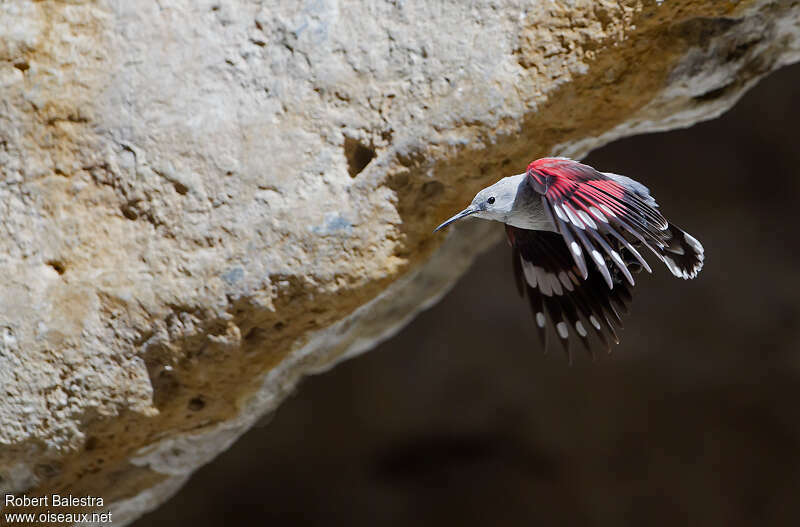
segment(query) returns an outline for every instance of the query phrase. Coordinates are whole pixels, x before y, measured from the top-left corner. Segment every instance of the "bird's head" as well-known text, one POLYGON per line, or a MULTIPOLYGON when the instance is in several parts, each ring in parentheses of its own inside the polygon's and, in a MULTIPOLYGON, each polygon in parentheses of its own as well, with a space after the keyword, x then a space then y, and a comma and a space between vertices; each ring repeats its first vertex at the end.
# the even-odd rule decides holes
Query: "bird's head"
POLYGON ((436 228, 434 232, 462 218, 473 215, 480 218, 504 222, 512 211, 520 185, 524 182, 525 174, 521 174, 504 178, 477 193, 468 207, 444 222, 436 228))

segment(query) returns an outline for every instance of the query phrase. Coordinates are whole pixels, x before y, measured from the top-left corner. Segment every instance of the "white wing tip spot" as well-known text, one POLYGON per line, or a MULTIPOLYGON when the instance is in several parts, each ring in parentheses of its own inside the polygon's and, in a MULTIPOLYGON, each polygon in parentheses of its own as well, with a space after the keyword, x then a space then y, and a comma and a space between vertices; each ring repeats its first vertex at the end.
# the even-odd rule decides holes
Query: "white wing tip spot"
POLYGON ((566 339, 568 336, 568 329, 566 323, 562 321, 562 322, 557 323, 556 327, 558 334, 562 339, 566 339))
POLYGON ((567 214, 571 223, 575 226, 585 231, 585 226, 583 222, 573 213, 571 209, 565 206, 564 210, 567 214))
POLYGON ((689 234, 684 232, 684 238, 687 243, 688 244, 699 253, 702 255, 704 253, 704 249, 700 242, 689 234))
POLYGON ((608 223, 608 219, 606 217, 600 210, 593 206, 590 206, 589 209, 592 214, 600 221, 605 222, 603 223, 608 223))
POLYGON ((573 291, 574 287, 569 277, 566 272, 562 270, 562 271, 559 272, 558 277, 565 289, 569 291, 573 291))
POLYGON ((575 326, 576 330, 581 337, 585 337, 587 336, 587 332, 581 321, 576 321, 575 326))
POLYGON ((604 204, 599 204, 600 208, 609 216, 612 217, 616 217, 616 215, 609 207, 604 204))
POLYGON ((537 277, 535 269, 533 265, 529 262, 520 257, 521 263, 522 263, 523 273, 529 286, 533 288, 537 288, 537 277))
POLYGON ((582 210, 578 210, 578 215, 583 222, 590 227, 594 229, 598 229, 596 224, 589 215, 584 211, 582 210))
POLYGON ((543 267, 535 266, 533 268, 535 272, 539 290, 543 294, 547 296, 552 296, 553 292, 553 288, 552 283, 548 274, 543 267))
POLYGON ((551 288, 555 294, 559 295, 563 295, 563 290, 560 282, 558 278, 555 274, 548 274, 549 281, 550 279, 551 288))

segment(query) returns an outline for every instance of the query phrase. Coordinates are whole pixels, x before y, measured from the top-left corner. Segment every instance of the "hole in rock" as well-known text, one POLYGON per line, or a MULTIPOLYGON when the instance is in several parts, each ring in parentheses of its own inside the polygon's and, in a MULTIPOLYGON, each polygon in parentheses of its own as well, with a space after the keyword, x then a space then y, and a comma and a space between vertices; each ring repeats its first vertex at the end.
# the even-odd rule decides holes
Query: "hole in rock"
POLYGON ((56 260, 49 260, 45 263, 55 270, 59 275, 63 275, 66 270, 66 266, 63 262, 56 260))
POLYGON ((349 137, 345 137, 344 147, 344 151, 347 161, 349 173, 351 177, 356 177, 370 162, 376 155, 374 148, 366 146, 359 141, 349 137))
POLYGON ((199 411, 204 408, 206 403, 202 397, 198 396, 191 399, 188 404, 188 409, 192 411, 199 411))

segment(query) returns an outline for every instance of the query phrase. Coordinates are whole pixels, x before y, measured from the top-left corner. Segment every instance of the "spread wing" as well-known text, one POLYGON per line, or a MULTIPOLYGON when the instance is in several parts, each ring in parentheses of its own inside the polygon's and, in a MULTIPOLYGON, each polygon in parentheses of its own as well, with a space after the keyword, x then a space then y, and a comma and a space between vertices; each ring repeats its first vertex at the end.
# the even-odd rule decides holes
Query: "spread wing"
POLYGON ((527 173, 529 184, 541 194, 545 210, 568 246, 569 251, 583 278, 589 278, 586 255, 592 259, 609 289, 615 286, 606 259, 621 273, 631 286, 635 283, 619 251, 623 247, 650 273, 650 267, 633 244, 647 246, 660 260, 665 261, 664 251, 670 249, 670 240, 673 236, 668 222, 657 209, 657 205, 646 187, 624 176, 599 172, 591 167, 565 158, 544 158, 530 163, 527 173))
MULTIPOLYGON (((543 346, 547 346, 547 320, 549 320, 569 357, 569 335, 577 336, 589 352, 592 348, 589 342, 589 330, 593 331, 606 349, 610 352, 610 341, 619 342, 615 328, 622 328, 621 315, 627 313, 627 307, 631 300, 629 285, 616 270, 609 275, 615 286, 609 289, 604 281, 604 274, 593 268, 583 277, 567 245, 565 238, 557 233, 524 229, 507 225, 506 230, 509 242, 512 248, 512 259, 517 286, 521 296, 527 295, 543 346)), ((634 264, 632 257, 618 242, 613 240, 608 243, 613 250, 621 253, 628 261, 623 263, 634 264)))

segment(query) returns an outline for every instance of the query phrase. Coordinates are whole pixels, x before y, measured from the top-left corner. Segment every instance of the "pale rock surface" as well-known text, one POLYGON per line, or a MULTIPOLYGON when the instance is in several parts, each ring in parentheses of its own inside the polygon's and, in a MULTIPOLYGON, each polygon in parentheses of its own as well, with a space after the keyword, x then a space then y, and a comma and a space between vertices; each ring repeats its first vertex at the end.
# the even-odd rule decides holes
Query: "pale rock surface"
POLYGON ((465 204, 477 190, 503 176, 522 171, 529 160, 551 153, 579 157, 616 137, 683 126, 720 114, 765 73, 798 59, 798 6, 792 1, 721 2, 710 0, 623 1, 587 0, 561 1, 279 0, 73 1, 69 2, 12 0, 0 3, 0 212, 2 216, 0 296, 0 470, 4 492, 63 492, 104 497, 120 526, 168 498, 198 466, 210 460, 283 399, 300 377, 370 348, 441 296, 480 250, 500 239, 501 227, 485 222, 465 222, 446 236, 431 236, 431 228, 465 204))

